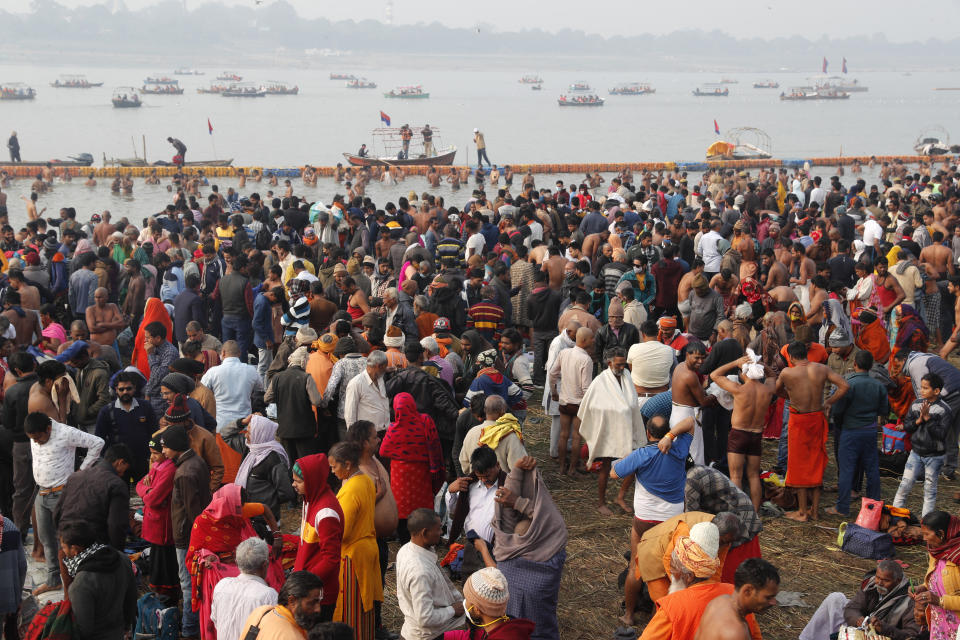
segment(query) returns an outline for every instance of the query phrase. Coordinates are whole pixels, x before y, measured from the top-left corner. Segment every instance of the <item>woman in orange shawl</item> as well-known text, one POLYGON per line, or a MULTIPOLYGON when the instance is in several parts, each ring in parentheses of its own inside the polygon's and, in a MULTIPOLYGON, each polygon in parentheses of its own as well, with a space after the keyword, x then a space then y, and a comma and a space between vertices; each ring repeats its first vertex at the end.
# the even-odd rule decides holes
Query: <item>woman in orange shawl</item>
POLYGON ((167 340, 172 343, 173 331, 172 322, 165 306, 159 298, 151 297, 146 300, 144 313, 137 332, 132 353, 131 362, 146 378, 150 378, 150 369, 147 352, 144 348, 145 338, 145 328, 152 322, 159 322, 165 326, 166 330, 167 340))

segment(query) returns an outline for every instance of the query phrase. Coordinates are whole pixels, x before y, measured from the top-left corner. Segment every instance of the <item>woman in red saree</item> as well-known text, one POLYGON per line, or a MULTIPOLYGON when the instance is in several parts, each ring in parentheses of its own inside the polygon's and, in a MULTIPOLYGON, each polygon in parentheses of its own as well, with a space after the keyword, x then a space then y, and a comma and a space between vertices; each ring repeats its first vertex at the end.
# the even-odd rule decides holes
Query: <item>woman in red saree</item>
POLYGON ((393 402, 395 421, 389 425, 380 448, 380 455, 391 460, 390 485, 396 499, 399 519, 398 534, 402 544, 409 540, 406 524, 406 519, 411 512, 419 508, 433 508, 435 492, 440 489, 437 480, 442 483, 444 469, 440 441, 434 421, 429 415, 418 413, 414 397, 405 391, 396 395, 393 402))
POLYGON ((209 505, 195 520, 192 528, 186 560, 193 582, 193 594, 192 609, 200 613, 201 627, 201 639, 206 640, 216 640, 216 629, 210 618, 210 611, 214 587, 222 578, 236 576, 240 573, 235 563, 234 554, 237 545, 245 539, 258 536, 249 519, 259 516, 263 517, 272 531, 277 532, 274 538, 274 548, 266 580, 269 585, 279 591, 284 581, 284 572, 280 560, 280 554, 283 542, 276 519, 268 507, 259 503, 242 503, 242 488, 235 484, 226 484, 215 493, 209 505))
POLYGON ((150 369, 147 352, 144 348, 145 338, 145 328, 152 322, 157 321, 164 325, 168 341, 172 342, 173 332, 172 322, 165 306, 159 298, 151 297, 146 300, 143 317, 140 322, 134 343, 134 347, 130 363, 137 368, 146 378, 150 378, 150 369))

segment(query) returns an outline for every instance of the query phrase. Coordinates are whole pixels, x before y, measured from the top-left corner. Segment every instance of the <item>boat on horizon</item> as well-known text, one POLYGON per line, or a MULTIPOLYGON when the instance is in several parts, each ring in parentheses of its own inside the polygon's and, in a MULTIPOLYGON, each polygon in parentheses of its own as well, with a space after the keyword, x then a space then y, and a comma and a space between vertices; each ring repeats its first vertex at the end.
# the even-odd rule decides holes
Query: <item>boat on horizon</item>
POLYGON ((726 77, 724 77, 720 79, 719 84, 738 84, 739 80, 726 77))
POLYGON ((36 96, 36 90, 24 83, 20 82, 14 82, 10 83, 0 83, 0 100, 33 100, 36 96))
POLYGON ((538 85, 543 83, 542 78, 537 74, 529 74, 521 77, 518 81, 519 83, 524 84, 538 85))
POLYGON ((142 106, 142 103, 137 92, 137 89, 131 86, 123 86, 114 88, 111 100, 114 108, 138 108, 142 106))
POLYGON ((268 95, 298 95, 299 91, 298 85, 290 86, 287 82, 272 80, 268 80, 263 87, 268 95))
POLYGON ((267 93, 265 88, 252 82, 240 82, 232 84, 220 94, 222 97, 239 98, 257 98, 266 97, 267 93))
POLYGON ((220 81, 235 82, 241 82, 243 79, 243 77, 235 73, 227 71, 223 71, 220 75, 217 76, 216 80, 220 81))
POLYGON ((346 88, 355 89, 372 89, 377 88, 377 83, 361 77, 356 77, 344 83, 346 88))
POLYGON ((352 74, 332 72, 329 75, 329 79, 334 80, 352 80, 356 77, 352 74))
POLYGON ((841 76, 817 76, 813 79, 817 88, 832 89, 848 93, 861 92, 868 92, 870 87, 862 86, 856 78, 851 80, 841 76))
POLYGON ((826 100, 834 100, 849 99, 849 93, 839 91, 833 88, 825 87, 794 87, 789 90, 789 93, 780 93, 780 100, 787 101, 803 101, 826 100))
POLYGON ((617 85, 609 90, 609 95, 644 95, 653 94, 657 91, 648 84, 636 82, 630 82, 617 85))
POLYGON ((532 85, 531 86, 531 90, 536 91, 541 91, 543 88, 541 84, 534 84, 532 85))
POLYGON ((224 84, 212 84, 208 87, 201 87, 197 89, 197 94, 220 94, 228 89, 228 85, 224 84))
POLYGON ((605 100, 597 95, 568 95, 564 94, 559 97, 557 101, 559 106, 564 107, 603 107, 605 100))
POLYGON ((588 82, 584 81, 576 81, 569 86, 568 91, 573 92, 588 92, 593 91, 591 86, 588 82))
POLYGON ((729 96, 729 87, 722 87, 718 84, 710 84, 706 84, 696 88, 692 93, 694 96, 705 97, 725 97, 729 96))
POLYGON ((919 155, 932 156, 946 155, 952 152, 949 134, 945 128, 940 125, 931 125, 924 128, 918 136, 913 147, 914 151, 919 155))
POLYGON ((166 75, 161 75, 159 74, 155 76, 149 76, 145 78, 143 84, 146 85, 168 85, 166 84, 174 85, 179 84, 179 81, 166 75))
POLYGON ((150 86, 145 85, 139 90, 141 94, 150 95, 180 95, 184 93, 184 89, 176 84, 162 84, 150 86))
POLYGON ((430 97, 429 92, 424 92, 421 85, 416 85, 414 86, 410 86, 398 87, 390 91, 383 94, 385 98, 404 99, 426 99, 430 97))
POLYGON ((74 88, 83 89, 103 86, 103 82, 92 83, 88 81, 84 75, 73 75, 63 74, 58 77, 58 79, 51 83, 50 86, 56 88, 74 88))
POLYGON ((775 89, 780 87, 779 82, 772 80, 758 80, 753 83, 753 88, 758 89, 775 89))
POLYGON ((189 76, 198 76, 205 75, 204 72, 197 69, 179 68, 174 71, 174 75, 189 76))
POLYGON ((16 163, 11 163, 0 160, 0 167, 43 167, 48 165, 52 167, 88 167, 92 165, 94 161, 93 155, 87 153, 81 153, 74 156, 68 156, 69 160, 51 159, 40 161, 23 161, 16 163))

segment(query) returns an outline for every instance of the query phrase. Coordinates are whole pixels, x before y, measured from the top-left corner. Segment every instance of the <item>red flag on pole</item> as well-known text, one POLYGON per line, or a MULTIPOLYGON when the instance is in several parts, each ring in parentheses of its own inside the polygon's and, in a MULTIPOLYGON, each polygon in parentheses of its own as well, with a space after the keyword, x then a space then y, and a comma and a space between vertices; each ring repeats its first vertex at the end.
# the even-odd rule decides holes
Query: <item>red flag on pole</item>
POLYGON ((720 131, 719 126, 716 119, 714 119, 714 127, 716 135, 720 135, 720 131))
POLYGON ((208 119, 208 130, 210 135, 212 135, 213 131, 212 123, 211 122, 209 118, 208 119))
POLYGON ((827 73, 828 66, 828 62, 826 58, 827 57, 823 57, 822 64, 822 73, 827 73))

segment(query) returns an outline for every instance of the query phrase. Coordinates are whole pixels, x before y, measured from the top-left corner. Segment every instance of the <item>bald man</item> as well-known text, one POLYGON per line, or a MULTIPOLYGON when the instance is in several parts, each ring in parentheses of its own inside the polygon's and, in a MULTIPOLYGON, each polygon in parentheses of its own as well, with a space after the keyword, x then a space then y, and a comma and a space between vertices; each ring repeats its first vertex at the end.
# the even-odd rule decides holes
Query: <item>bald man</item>
POLYGON ((577 329, 575 346, 560 352, 548 374, 548 379, 552 400, 559 402, 560 422, 559 443, 565 443, 572 432, 571 462, 567 470, 566 465, 566 447, 560 446, 558 452, 558 460, 560 472, 571 476, 575 473, 579 460, 580 439, 579 428, 580 421, 577 417, 581 402, 592 381, 593 366, 592 351, 594 340, 594 332, 585 326, 577 329))
POLYGON ((90 333, 90 339, 102 345, 113 345, 116 340, 119 331, 123 330, 127 325, 117 305, 108 302, 109 292, 105 287, 95 289, 94 298, 94 304, 85 309, 86 323, 90 333))

